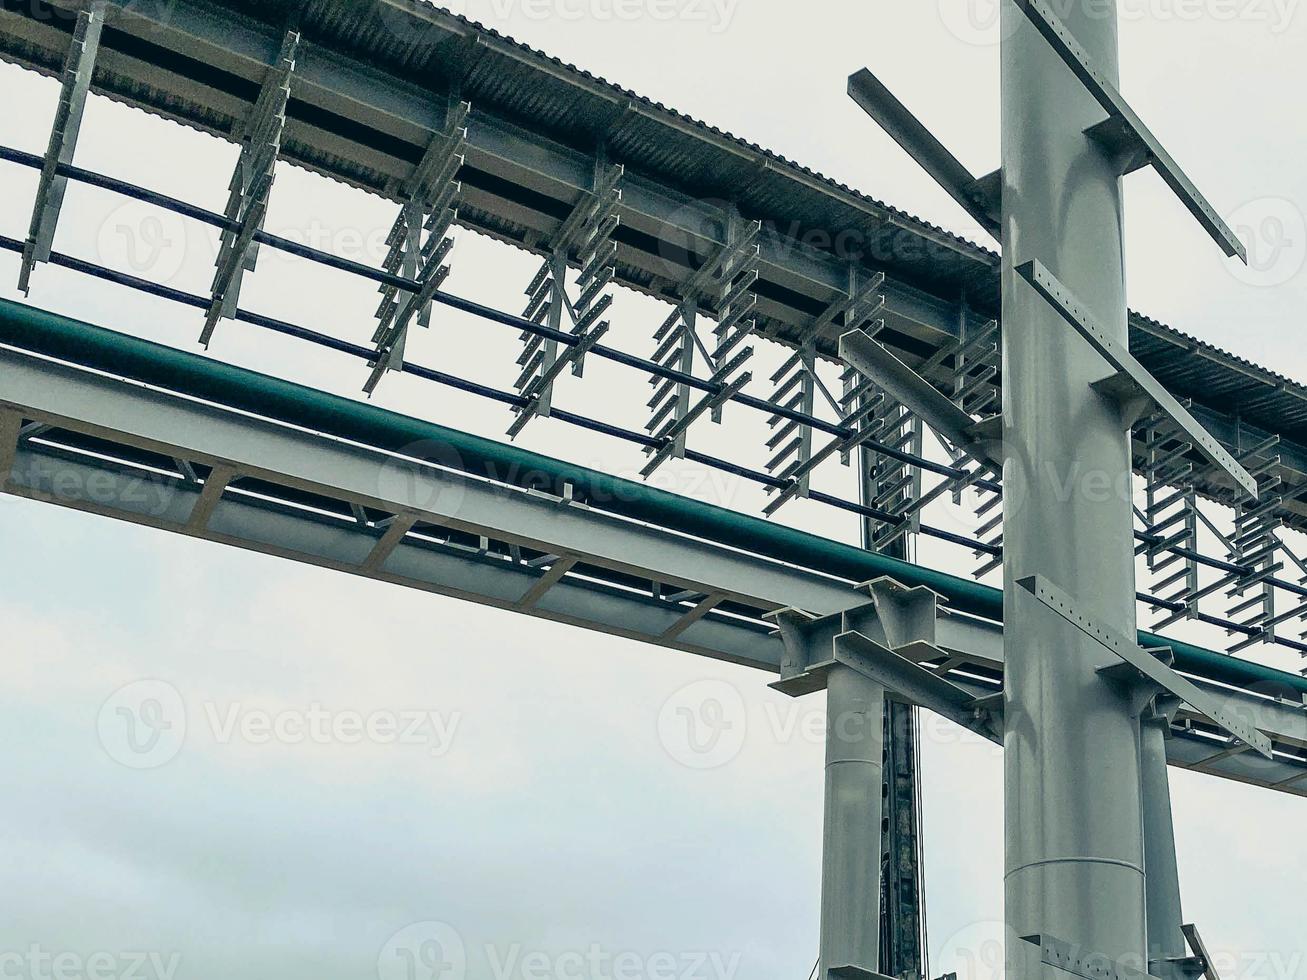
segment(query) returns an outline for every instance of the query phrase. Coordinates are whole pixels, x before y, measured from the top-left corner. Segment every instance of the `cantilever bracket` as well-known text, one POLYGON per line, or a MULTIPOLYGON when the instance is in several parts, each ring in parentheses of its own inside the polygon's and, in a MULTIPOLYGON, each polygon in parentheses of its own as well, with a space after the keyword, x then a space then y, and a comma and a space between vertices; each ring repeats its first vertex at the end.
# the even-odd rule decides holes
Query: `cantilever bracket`
POLYGON ((1200 961, 1202 965, 1201 974, 1208 980, 1221 980, 1220 976, 1195 924, 1182 925, 1182 931, 1196 959, 1200 961))
POLYGON ((980 699, 926 667, 919 661, 949 661, 949 654, 934 645, 938 595, 925 587, 908 588, 890 578, 882 578, 860 585, 859 591, 870 593, 872 601, 828 616, 818 616, 790 607, 768 614, 781 636, 785 649, 780 679, 769 686, 794 698, 825 689, 829 672, 838 665, 849 667, 874 681, 900 700, 927 708, 997 743, 1002 739, 1002 700, 980 699), (883 644, 871 636, 884 637, 883 644))
MULTIPOLYGON (((1132 717, 1138 718, 1142 724, 1151 723, 1160 724, 1169 738, 1171 724, 1184 701, 1139 671, 1132 663, 1122 660, 1097 669, 1099 676, 1117 685, 1122 693, 1130 702, 1132 717)), ((1170 668, 1174 666, 1174 653, 1170 647, 1157 647, 1143 650, 1164 666, 1170 668)))
POLYGON ((1037 948, 1043 964, 1087 980, 1158 980, 1146 972, 1112 959, 1104 954, 1090 951, 1081 946, 1069 943, 1049 936, 1034 935, 1022 937, 1023 941, 1037 948))
POLYGON ((978 179, 906 108, 872 72, 865 68, 849 77, 848 90, 849 96, 932 177, 989 233, 997 239, 1001 237, 1001 173, 997 171, 978 179))
POLYGON ((894 980, 884 975, 861 967, 850 965, 831 967, 827 972, 828 980, 894 980))
POLYGON ((992 424, 977 421, 881 344, 861 330, 854 330, 840 336, 839 355, 842 361, 873 381, 898 401, 913 411, 930 427, 982 463, 992 463, 1002 466, 1001 430, 996 434, 992 424))
POLYGON ((67 178, 58 174, 58 168, 73 162, 87 99, 95 69, 106 12, 106 0, 91 0, 80 9, 63 70, 60 95, 48 144, 41 170, 28 236, 22 254, 18 288, 25 294, 29 293, 31 276, 35 265, 49 261, 67 186, 67 178))
MULTIPOLYGON (((988 705, 984 705, 970 693, 916 662, 876 642, 859 632, 847 632, 837 636, 834 641, 832 662, 844 664, 882 685, 887 690, 914 704, 928 709, 996 743, 1002 743, 1002 727, 988 705)), ((947 659, 947 655, 932 644, 918 642, 909 646, 918 648, 927 647, 939 657, 947 659)))
POLYGON ((1098 620, 1081 609, 1072 597, 1042 576, 1034 575, 1019 580, 1017 584, 1048 608, 1112 653, 1144 678, 1187 703, 1233 737, 1268 759, 1273 759, 1272 742, 1262 732, 1225 709, 1214 696, 1202 690, 1113 627, 1098 620))
POLYGON ((1015 0, 1016 4, 1108 115, 1108 122, 1089 128, 1087 134, 1098 142, 1116 160, 1123 175, 1148 163, 1152 166, 1228 257, 1238 257, 1247 264, 1246 248, 1129 105, 1113 84, 1093 62, 1089 55, 1057 16, 1049 0, 1015 0))
POLYGON ((934 644, 940 595, 924 586, 909 588, 891 577, 881 577, 862 584, 858 589, 870 593, 877 616, 884 630, 887 646, 896 651, 915 643, 934 644))
POLYGON ((1181 428, 1197 449, 1214 464, 1222 469, 1252 498, 1258 498, 1258 485, 1253 476, 1148 372, 1146 368, 1089 313, 1083 303, 1045 267, 1036 259, 1017 266, 1016 270, 1118 373, 1098 383, 1098 390, 1122 399, 1123 411, 1129 413, 1131 405, 1144 398, 1148 399, 1181 428))

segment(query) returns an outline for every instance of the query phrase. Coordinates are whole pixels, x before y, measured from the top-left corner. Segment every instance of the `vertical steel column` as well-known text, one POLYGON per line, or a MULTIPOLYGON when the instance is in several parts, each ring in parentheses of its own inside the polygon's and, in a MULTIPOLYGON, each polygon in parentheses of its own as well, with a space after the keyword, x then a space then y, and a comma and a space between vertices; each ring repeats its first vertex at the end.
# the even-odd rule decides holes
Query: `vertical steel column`
MULTIPOLYGON (((923 870, 919 860, 921 837, 916 735, 919 710, 914 706, 891 700, 885 704, 884 749, 884 779, 882 851, 883 856, 880 921, 880 972, 893 977, 923 977, 925 965, 922 943, 924 914, 923 870)), ((862 503, 869 504, 876 493, 868 478, 872 450, 859 449, 862 503)), ((887 545, 881 552, 891 557, 907 560, 912 558, 911 531, 887 545)), ((865 549, 874 549, 877 523, 866 518, 862 522, 862 544, 865 549)))
MULTIPOLYGON (((1012 1, 1002 7, 1003 281, 1002 338, 1005 442, 1006 876, 1009 976, 1020 977, 1030 961, 1019 938, 1038 935, 1072 943, 1086 953, 1138 968, 1145 966, 1145 910, 1138 722, 1121 696, 1095 672, 1110 659, 1101 647, 1015 585, 1019 578, 1039 573, 1060 584, 1090 612, 1132 636, 1135 629, 1130 453, 1120 409, 1089 386, 1112 370, 1013 269, 1030 258, 1042 261, 1124 345, 1127 341, 1121 185, 1116 165, 1083 132, 1104 119, 1103 111, 1012 1)), ((1080 2, 1059 6, 1066 26, 1109 78, 1119 73, 1115 4, 1080 2)))
POLYGON ((922 833, 918 804, 920 792, 917 761, 918 707, 895 701, 886 701, 885 711, 884 830, 882 837, 883 864, 880 969, 887 977, 920 978, 924 977, 922 867, 919 859, 922 833))
POLYGON ((884 688, 850 667, 838 663, 827 673, 827 722, 824 837, 821 917, 820 980, 831 980, 831 971, 847 967, 876 972, 879 962, 880 918, 881 823, 884 739, 884 688))
POLYGON ((1189 980, 1190 975, 1182 967, 1180 961, 1189 955, 1184 934, 1181 898, 1166 750, 1170 721, 1165 714, 1156 713, 1143 719, 1141 756, 1143 817, 1147 910, 1147 947, 1151 974, 1163 980, 1189 980))

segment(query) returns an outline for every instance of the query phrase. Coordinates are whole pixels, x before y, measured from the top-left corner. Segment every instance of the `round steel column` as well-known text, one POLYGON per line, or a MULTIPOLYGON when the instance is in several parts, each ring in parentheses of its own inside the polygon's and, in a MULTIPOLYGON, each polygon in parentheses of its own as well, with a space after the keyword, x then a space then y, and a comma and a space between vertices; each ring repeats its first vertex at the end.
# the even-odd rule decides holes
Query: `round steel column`
MULTIPOLYGON (((1016 586, 1017 579, 1039 572, 1072 594, 1085 610, 1133 636, 1135 613, 1129 447, 1119 410, 1089 387, 1111 369, 1013 270, 1027 259, 1039 259, 1123 342, 1126 338, 1121 182, 1110 161, 1083 134, 1105 114, 1013 2, 1005 0, 1002 12, 1003 284, 1002 334, 1005 441, 1006 897, 1009 946, 1019 937, 1043 934, 1135 967, 1144 965, 1145 917, 1138 725, 1121 696, 1094 672, 1113 656, 1016 586)), ((1064 22, 1109 78, 1116 79, 1118 64, 1115 4, 1092 0, 1055 5, 1064 22)), ((1025 957, 1012 949, 1009 975, 1018 975, 1025 957)))
POLYGON ((879 912, 881 860, 884 729, 884 688, 853 669, 839 663, 830 669, 827 679, 827 733, 823 869, 821 916, 821 969, 818 977, 826 980, 831 969, 852 966, 871 971, 878 970, 880 927, 879 912))

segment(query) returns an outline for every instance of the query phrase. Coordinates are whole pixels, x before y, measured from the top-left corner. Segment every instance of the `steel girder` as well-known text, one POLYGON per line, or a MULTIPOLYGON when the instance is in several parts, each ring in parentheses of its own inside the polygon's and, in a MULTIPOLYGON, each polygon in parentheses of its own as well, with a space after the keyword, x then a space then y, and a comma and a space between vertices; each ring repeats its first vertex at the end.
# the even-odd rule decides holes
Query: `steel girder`
MULTIPOLYGON (((855 583, 625 519, 555 496, 463 476, 434 466, 414 467, 400 457, 6 348, 0 353, 0 462, 13 461, 5 490, 12 494, 340 571, 511 610, 776 673, 784 650, 761 616, 794 605, 821 615, 862 606, 867 599, 855 583)), ((1283 755, 1307 748, 1307 712, 1301 705, 1195 679, 1272 737, 1282 752, 1274 762, 1234 751, 1198 719, 1182 714, 1167 747, 1171 764, 1307 797, 1307 766, 1283 755)), ((938 619, 938 644, 950 657, 940 671, 980 696, 997 693, 1002 673, 1002 625, 946 611, 938 619)))

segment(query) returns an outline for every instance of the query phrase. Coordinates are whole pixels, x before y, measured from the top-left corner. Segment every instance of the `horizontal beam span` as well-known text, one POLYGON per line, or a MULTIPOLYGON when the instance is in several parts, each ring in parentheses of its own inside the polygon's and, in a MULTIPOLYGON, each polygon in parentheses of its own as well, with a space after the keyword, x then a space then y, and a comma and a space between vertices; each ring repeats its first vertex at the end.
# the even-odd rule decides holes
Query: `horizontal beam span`
MULTIPOLYGON (((34 353, 0 349, 0 414, 49 425, 40 436, 22 441, 14 456, 11 493, 218 542, 474 601, 770 671, 779 671, 783 650, 759 619, 764 612, 795 603, 824 614, 866 603, 853 583, 870 571, 890 571, 906 582, 952 578, 850 548, 864 563, 849 577, 821 567, 821 554, 798 547, 784 561, 740 550, 742 526, 734 525, 736 545, 675 532, 675 519, 660 527, 621 511, 651 507, 648 488, 555 462, 377 409, 10 303, 0 304, 0 341, 86 365, 56 363, 34 353), (312 395, 313 415, 276 420, 245 414, 312 395), (134 384, 170 374, 175 394, 134 384), (357 444, 362 435, 380 436, 387 449, 357 444), (565 483, 572 493, 550 492, 565 483)), ((1210 735, 1181 731, 1175 763, 1290 792, 1307 768, 1282 755, 1307 745, 1307 712, 1267 696, 1303 679, 1280 674, 1281 686, 1269 689, 1266 676, 1247 675, 1244 692, 1223 692, 1278 740, 1282 754, 1272 761, 1238 756, 1212 761, 1210 735)), ((989 675, 977 695, 995 693, 1003 667, 999 624, 955 611, 939 622, 939 644, 971 679, 989 675)), ((740 515, 663 494, 698 514, 692 521, 702 530, 740 515)), ((821 540, 744 517, 788 543, 821 540)), ((961 606, 969 592, 956 589, 961 606)))
MULTIPOLYGON (((615 516, 649 524, 852 583, 887 577, 934 590, 951 609, 1001 623, 1003 612, 1002 591, 972 581, 627 480, 308 387, 197 356, 23 304, 0 300, 0 343, 347 440, 387 452, 412 453, 415 447, 444 447, 465 474, 573 499, 615 516)), ((1176 668, 1229 685, 1277 685, 1307 695, 1306 678, 1140 631, 1139 643, 1146 648, 1168 645, 1176 652, 1176 668)))

